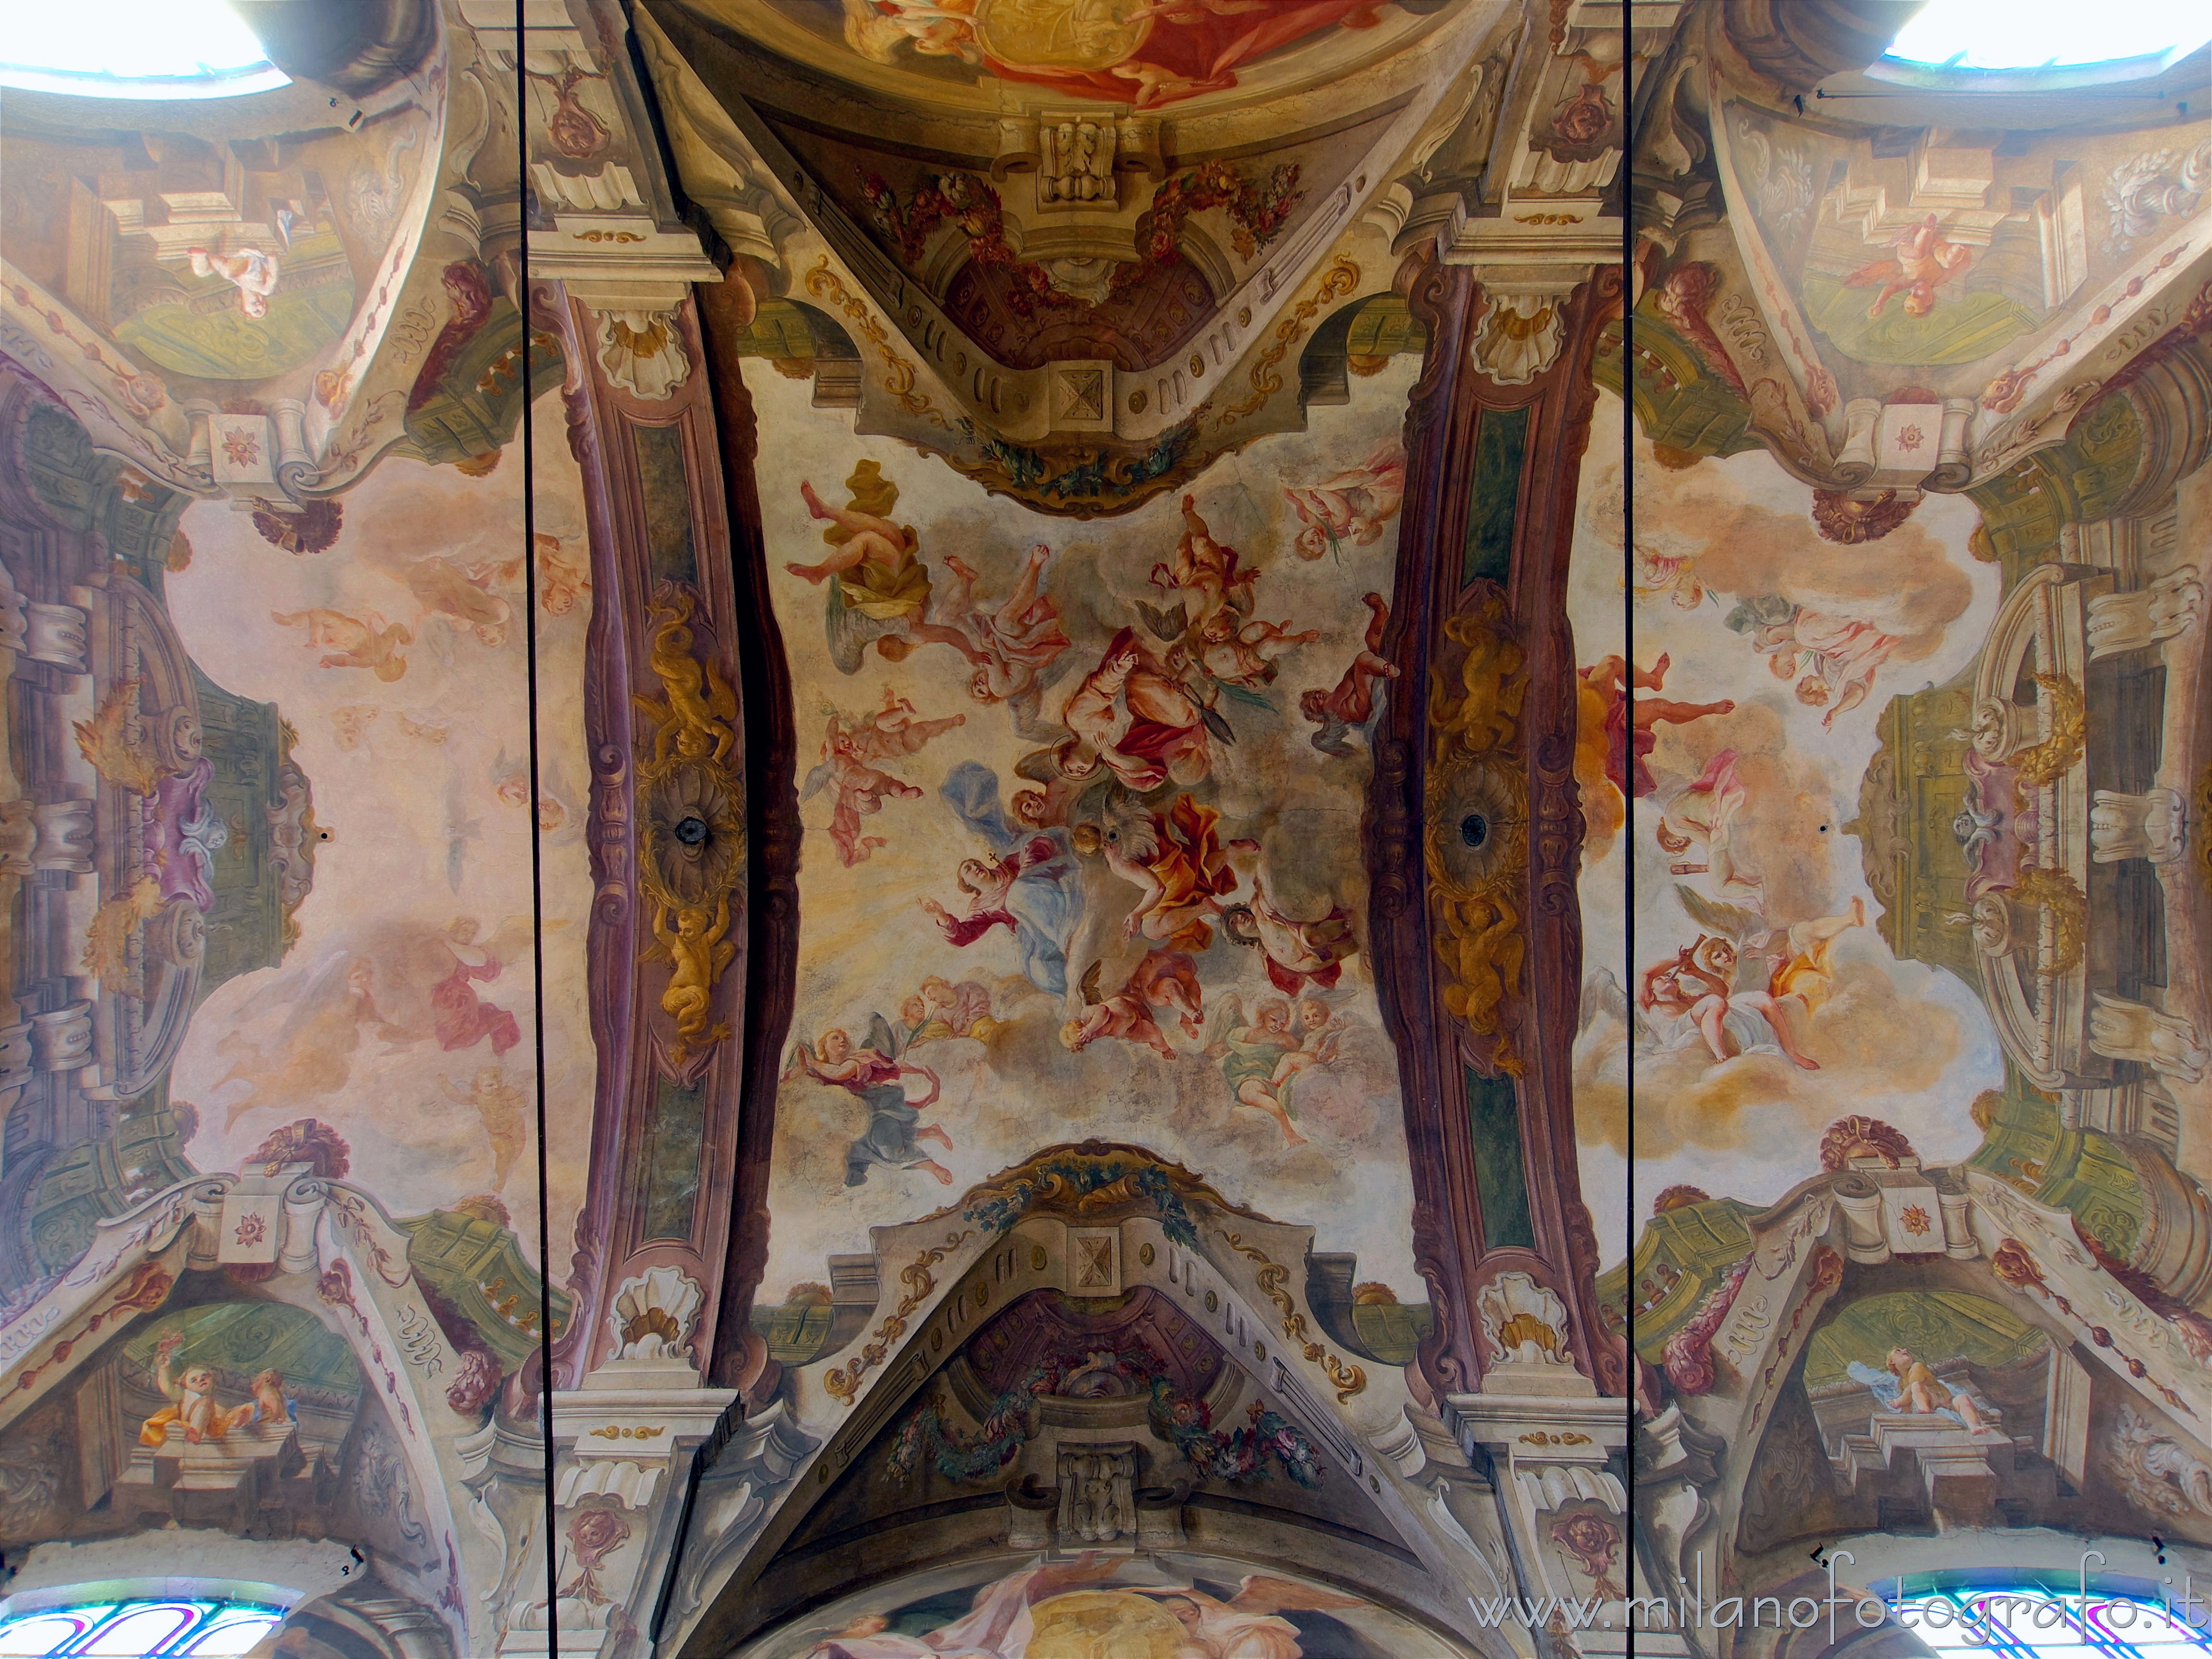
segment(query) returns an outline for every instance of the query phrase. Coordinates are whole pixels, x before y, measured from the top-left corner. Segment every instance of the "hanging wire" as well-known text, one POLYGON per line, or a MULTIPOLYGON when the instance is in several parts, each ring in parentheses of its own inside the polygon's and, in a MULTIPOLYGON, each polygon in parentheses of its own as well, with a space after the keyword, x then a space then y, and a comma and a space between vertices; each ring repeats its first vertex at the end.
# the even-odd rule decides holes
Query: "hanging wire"
POLYGON ((530 168, 523 76, 526 41, 526 0, 515 0, 515 108, 519 179, 519 228, 521 410, 520 425, 523 468, 523 520, 532 916, 532 921, 533 1030, 537 1131, 539 1270, 539 1419, 544 1468, 544 1531, 549 1650, 558 1655, 558 1562, 555 1469, 556 1455, 552 1406, 552 1261, 550 1231, 543 848, 538 625, 538 577, 535 521, 534 401, 530 257, 530 168))

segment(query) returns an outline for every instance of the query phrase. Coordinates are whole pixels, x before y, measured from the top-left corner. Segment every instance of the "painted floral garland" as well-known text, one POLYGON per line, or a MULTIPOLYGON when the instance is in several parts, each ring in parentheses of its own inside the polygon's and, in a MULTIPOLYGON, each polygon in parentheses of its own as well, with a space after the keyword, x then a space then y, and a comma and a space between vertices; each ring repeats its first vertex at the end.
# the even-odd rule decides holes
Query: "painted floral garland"
POLYGON ((1002 1233, 1042 1197, 1083 1198, 1119 1188, 1114 1197, 1141 1197, 1154 1206, 1166 1237, 1173 1243, 1195 1250, 1199 1240, 1190 1212, 1164 1171, 1155 1165, 1129 1163, 1117 1158, 1101 1160, 1077 1153, 1055 1158, 1001 1185, 988 1188, 967 1206, 962 1217, 994 1234, 1002 1233))

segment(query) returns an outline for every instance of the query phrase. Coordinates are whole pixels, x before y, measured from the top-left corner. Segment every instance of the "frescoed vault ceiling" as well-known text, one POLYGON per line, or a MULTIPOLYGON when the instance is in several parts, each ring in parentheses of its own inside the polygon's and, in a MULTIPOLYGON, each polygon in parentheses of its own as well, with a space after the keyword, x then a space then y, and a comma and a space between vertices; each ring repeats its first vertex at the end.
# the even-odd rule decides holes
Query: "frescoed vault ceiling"
MULTIPOLYGON (((1912 3, 1740 0, 403 0, 310 9, 241 3, 286 85, 237 97, 137 100, 10 89, 0 121, 0 657, 7 671, 0 1097, 0 1624, 137 1584, 267 1588, 290 1659, 532 1654, 1581 1659, 1628 1650, 1631 1599, 1826 1595, 1907 1595, 1910 1575, 2071 1574, 2098 1550, 2123 1590, 2212 1563, 2212 1181, 2204 550, 2212 514, 2212 210, 2205 53, 1978 84, 1881 57, 1912 3)), ((1669 1629, 1657 1652, 1813 1659, 1741 1622, 1669 1629)), ((1893 1608, 1869 1644, 1919 1651, 1893 1608)))
POLYGON ((1633 951, 1589 973, 1577 1054, 1580 1133, 1631 1149, 1639 1237, 1601 1290, 1650 1370, 1656 1476, 1639 1501, 1658 1579, 1682 1585, 1724 1551, 1742 1582, 1792 1593, 1808 1541, 1853 1548, 1866 1583, 1934 1567, 2072 1564, 2082 1547, 2181 1529, 2180 1486, 2150 1472, 2203 1437, 2201 1103, 2202 814, 2201 442, 2204 267, 2203 122, 2153 129, 2115 117, 2112 86, 2075 99, 2001 79, 1973 95, 1875 66, 1834 12, 1692 8, 1658 70, 1633 167, 1641 200, 1626 349, 1597 365, 1632 409, 1628 662, 1583 659, 1586 725, 1627 738, 1611 750, 1633 852, 1633 951), (2051 1540, 1996 1550, 1977 1533, 2002 1524, 2051 1540), (1911 1559, 1871 1534, 1932 1533, 1911 1559), (1625 1058, 1637 1110, 1614 1104, 1625 1058))

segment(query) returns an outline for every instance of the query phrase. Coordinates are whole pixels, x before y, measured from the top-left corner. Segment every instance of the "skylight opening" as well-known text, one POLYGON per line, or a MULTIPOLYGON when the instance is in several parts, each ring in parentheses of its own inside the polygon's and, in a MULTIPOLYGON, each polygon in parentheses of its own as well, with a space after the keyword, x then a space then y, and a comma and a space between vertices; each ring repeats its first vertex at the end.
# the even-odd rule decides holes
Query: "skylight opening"
POLYGON ((2202 46, 2212 34, 2203 0, 2129 0, 2124 6, 2086 6, 2075 0, 1931 0, 1899 33, 1886 56, 1892 60, 1949 70, 2013 70, 2082 66, 2171 55, 2202 46))
POLYGON ((287 86, 290 78, 271 63, 261 42, 223 0, 66 0, 63 3, 14 7, 6 29, 0 31, 0 86, 43 92, 112 98, 168 100, 238 96, 287 86))

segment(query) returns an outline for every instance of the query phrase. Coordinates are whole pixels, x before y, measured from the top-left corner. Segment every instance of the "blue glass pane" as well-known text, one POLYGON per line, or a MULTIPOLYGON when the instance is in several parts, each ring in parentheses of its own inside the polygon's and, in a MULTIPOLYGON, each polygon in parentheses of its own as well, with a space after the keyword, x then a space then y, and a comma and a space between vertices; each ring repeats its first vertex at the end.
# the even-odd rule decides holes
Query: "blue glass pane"
POLYGON ((264 1638, 269 1631, 282 1622, 282 1615, 273 1612, 240 1610, 223 1614, 178 1651, 194 1659, 230 1659, 246 1654, 264 1638))
POLYGON ((0 1655, 12 1659, 49 1655, 99 1621, 112 1607, 112 1602, 95 1605, 64 1610, 43 1611, 0 1625, 0 1655))
POLYGON ((77 1651, 88 1656, 103 1656, 105 1659, 140 1659, 168 1652, 171 1641, 198 1623, 210 1604, 185 1602, 145 1603, 129 1607, 94 1634, 77 1651))
POLYGON ((2208 36, 2201 0, 2131 0, 2123 7, 2021 6, 2014 0, 1933 0, 1899 33, 1887 55, 1905 61, 1984 70, 2086 64, 2132 58, 2199 45, 2208 36))
POLYGON ((1920 1642, 1945 1659, 1988 1654, 1993 1659, 2201 1659, 2212 1653, 2212 1632, 2154 1601, 2091 1591, 2085 1605, 2080 1591, 2063 1593, 2036 1587, 1946 1590, 1905 1597, 1899 1605, 1900 1620, 1920 1642))

